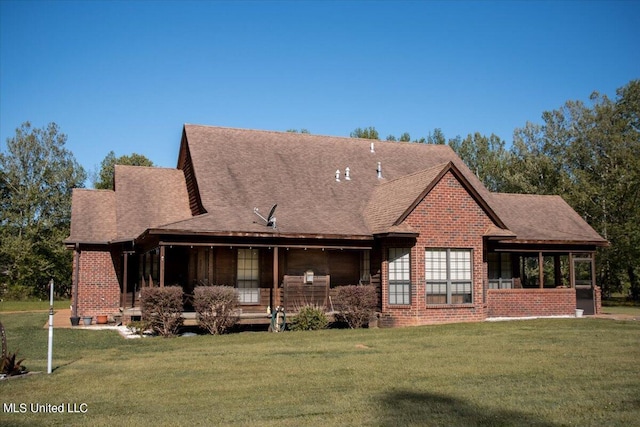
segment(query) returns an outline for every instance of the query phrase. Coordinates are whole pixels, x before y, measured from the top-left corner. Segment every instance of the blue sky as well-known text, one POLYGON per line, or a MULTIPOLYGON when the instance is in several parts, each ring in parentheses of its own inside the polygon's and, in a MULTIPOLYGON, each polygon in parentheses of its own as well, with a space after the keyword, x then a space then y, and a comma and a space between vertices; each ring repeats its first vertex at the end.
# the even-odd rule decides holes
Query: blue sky
POLYGON ((616 89, 640 77, 640 2, 555 2, 539 1, 461 2, 304 1, 300 2, 144 1, 0 1, 0 150, 6 150, 6 141, 25 120, 39 127, 55 121, 68 136, 67 146, 88 172, 94 171, 110 149, 118 156, 135 152, 146 156, 159 166, 175 167, 183 123, 191 123, 268 130, 307 129, 316 134, 346 136, 357 127, 375 126, 382 137, 409 132, 412 138, 425 137, 437 127, 449 138, 474 132, 495 133, 510 144, 514 128, 523 127, 527 121, 540 122, 542 111, 559 108, 566 100, 587 100, 595 89, 614 98, 616 89))

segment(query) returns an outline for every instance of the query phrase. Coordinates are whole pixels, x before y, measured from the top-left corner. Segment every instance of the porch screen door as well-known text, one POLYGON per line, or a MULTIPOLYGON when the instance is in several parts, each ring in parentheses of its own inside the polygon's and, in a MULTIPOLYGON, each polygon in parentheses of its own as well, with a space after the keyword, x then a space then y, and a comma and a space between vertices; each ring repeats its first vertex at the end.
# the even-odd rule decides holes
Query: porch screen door
POLYGON ((259 304, 259 258, 257 249, 238 249, 237 276, 237 291, 240 304, 259 304))
POLYGON ((594 298, 594 291, 593 287, 594 283, 594 277, 593 268, 594 270, 593 258, 581 257, 573 258, 573 279, 576 292, 576 300, 577 308, 584 310, 584 314, 590 315, 595 313, 594 298))

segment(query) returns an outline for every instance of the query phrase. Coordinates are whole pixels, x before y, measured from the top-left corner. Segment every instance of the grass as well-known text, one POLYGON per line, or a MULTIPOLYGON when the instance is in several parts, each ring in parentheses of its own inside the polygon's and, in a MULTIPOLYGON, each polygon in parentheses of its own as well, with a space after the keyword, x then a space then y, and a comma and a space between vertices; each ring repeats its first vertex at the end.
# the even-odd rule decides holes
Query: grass
MULTIPOLYGON (((0 313, 5 312, 30 311, 48 311, 50 306, 49 300, 28 300, 22 301, 4 300, 0 302, 0 313)), ((70 300, 54 300, 54 309, 65 309, 70 307, 70 300)))
POLYGON ((636 316, 640 316, 640 303, 632 301, 625 297, 619 296, 617 297, 612 297, 607 299, 603 299, 602 303, 603 305, 602 309, 603 313, 610 314, 622 314, 636 316))
MULTIPOLYGON (((395 329, 348 330, 272 333, 244 333, 228 335, 126 340, 113 331, 55 330, 54 372, 0 382, 1 403, 86 404, 87 413, 0 413, 0 425, 230 425, 263 426, 337 425, 437 425, 460 426, 489 425, 500 426, 523 425, 545 426, 566 425, 638 425, 640 414, 640 323, 586 318, 461 324, 395 329)), ((1 314, 11 350, 18 347, 30 370, 46 371, 46 314, 40 313, 1 314)))

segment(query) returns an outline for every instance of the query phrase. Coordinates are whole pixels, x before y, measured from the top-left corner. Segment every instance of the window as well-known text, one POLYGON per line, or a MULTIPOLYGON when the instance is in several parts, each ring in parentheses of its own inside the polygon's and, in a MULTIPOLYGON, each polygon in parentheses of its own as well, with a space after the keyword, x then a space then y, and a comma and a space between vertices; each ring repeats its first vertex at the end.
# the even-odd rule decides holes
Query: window
POLYGON ((411 304, 410 295, 411 291, 410 278, 410 248, 389 248, 389 255, 388 271, 389 279, 389 304, 396 305, 411 304))
POLYGON ((237 291, 240 304, 259 304, 259 263, 258 250, 254 249, 238 249, 237 270, 237 291))
POLYGON ((360 262, 360 283, 370 283, 370 250, 365 250, 361 253, 360 262))
POLYGON ((427 249, 425 255, 426 304, 460 304, 472 302, 472 285, 471 250, 445 249, 427 249))
POLYGON ((511 258, 511 254, 505 253, 491 252, 487 254, 489 289, 506 289, 513 288, 511 258))

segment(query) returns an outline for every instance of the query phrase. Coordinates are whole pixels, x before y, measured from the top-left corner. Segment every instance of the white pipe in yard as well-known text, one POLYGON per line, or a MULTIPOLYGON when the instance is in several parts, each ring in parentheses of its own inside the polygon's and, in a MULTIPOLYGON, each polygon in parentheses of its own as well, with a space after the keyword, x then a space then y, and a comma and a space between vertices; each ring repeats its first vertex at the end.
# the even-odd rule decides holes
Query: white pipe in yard
POLYGON ((48 364, 47 373, 50 374, 52 373, 52 364, 53 342, 53 319, 54 311, 53 306, 54 286, 54 282, 52 278, 49 284, 50 286, 50 299, 49 320, 48 343, 48 364))

